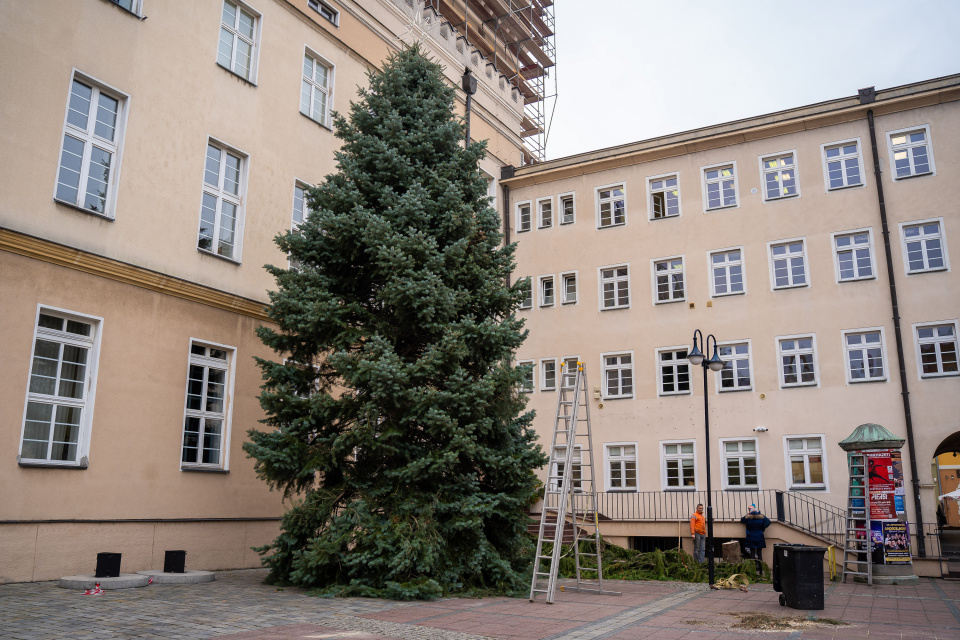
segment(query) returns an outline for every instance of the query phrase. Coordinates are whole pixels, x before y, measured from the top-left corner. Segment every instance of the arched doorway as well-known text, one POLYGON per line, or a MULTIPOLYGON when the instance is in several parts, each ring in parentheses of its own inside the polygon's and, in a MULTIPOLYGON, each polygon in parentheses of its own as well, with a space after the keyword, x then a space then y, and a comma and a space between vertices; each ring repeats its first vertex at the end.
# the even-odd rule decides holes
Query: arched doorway
POLYGON ((937 509, 937 523, 940 527, 941 537, 941 552, 944 556, 960 558, 960 500, 949 498, 938 500, 940 496, 960 489, 960 432, 955 432, 943 440, 935 451, 932 463, 932 472, 936 483, 937 509))

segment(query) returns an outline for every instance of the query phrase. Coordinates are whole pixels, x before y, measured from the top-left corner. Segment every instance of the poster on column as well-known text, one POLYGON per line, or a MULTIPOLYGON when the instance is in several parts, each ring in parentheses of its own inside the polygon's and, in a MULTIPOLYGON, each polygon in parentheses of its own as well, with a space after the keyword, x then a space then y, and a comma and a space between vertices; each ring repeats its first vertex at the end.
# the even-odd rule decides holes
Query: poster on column
POLYGON ((894 502, 895 510, 898 516, 905 515, 905 493, 903 469, 901 455, 901 451, 891 451, 892 474, 892 478, 894 485, 894 502))
POLYGON ((911 561, 909 545, 910 544, 907 529, 907 524, 899 522, 882 522, 883 540, 883 555, 885 564, 909 564, 911 561))
POLYGON ((870 514, 871 520, 895 520, 897 516, 894 504, 894 491, 893 468, 890 450, 881 450, 879 451, 869 451, 865 453, 868 467, 868 484, 870 495, 870 514))
POLYGON ((873 564, 884 564, 884 549, 883 526, 885 523, 874 521, 870 523, 871 525, 871 542, 870 546, 871 552, 871 560, 873 564))

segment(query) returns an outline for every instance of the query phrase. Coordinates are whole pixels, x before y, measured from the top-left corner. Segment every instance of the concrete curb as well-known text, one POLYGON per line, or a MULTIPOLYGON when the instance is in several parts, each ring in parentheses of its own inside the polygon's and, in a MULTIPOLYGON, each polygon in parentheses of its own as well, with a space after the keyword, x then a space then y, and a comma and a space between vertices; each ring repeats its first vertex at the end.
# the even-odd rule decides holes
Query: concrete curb
POLYGON ((149 582, 149 577, 143 575, 122 573, 117 577, 108 577, 98 578, 91 574, 84 574, 62 577, 59 582, 60 588, 73 589, 93 589, 98 582, 102 590, 108 590, 145 587, 149 582))
POLYGON ((188 570, 183 573, 166 573, 161 570, 146 570, 137 572, 138 574, 143 576, 152 577, 154 584, 195 584, 211 582, 215 581, 216 577, 213 571, 188 570))

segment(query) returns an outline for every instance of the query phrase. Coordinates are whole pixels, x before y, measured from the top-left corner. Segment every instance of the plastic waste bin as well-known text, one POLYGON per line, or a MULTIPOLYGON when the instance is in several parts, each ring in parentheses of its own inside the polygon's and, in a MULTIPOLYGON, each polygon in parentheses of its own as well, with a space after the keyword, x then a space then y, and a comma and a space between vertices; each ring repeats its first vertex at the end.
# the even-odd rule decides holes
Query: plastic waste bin
POLYGON ((119 577, 120 573, 121 557, 121 553, 109 552, 102 552, 97 554, 97 559, 95 575, 96 578, 115 577, 119 577))
POLYGON ((774 545, 774 589, 782 592, 779 599, 781 605, 804 610, 824 610, 824 588, 823 559, 827 548, 807 545, 774 545))

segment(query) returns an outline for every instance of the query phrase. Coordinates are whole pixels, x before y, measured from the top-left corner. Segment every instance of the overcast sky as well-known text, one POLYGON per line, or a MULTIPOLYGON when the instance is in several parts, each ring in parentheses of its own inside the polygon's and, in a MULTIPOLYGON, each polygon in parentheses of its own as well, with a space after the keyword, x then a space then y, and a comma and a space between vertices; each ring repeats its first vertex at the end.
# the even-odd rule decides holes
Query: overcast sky
POLYGON ((709 0, 561 0, 555 5, 558 96, 547 146, 547 160, 851 95, 861 87, 875 86, 877 90, 960 72, 960 0, 797 0, 785 1, 709 0))

